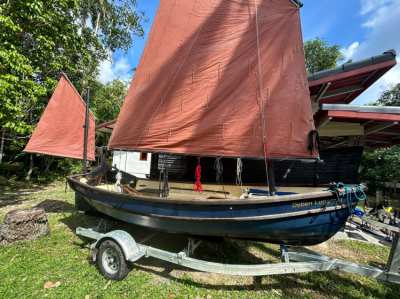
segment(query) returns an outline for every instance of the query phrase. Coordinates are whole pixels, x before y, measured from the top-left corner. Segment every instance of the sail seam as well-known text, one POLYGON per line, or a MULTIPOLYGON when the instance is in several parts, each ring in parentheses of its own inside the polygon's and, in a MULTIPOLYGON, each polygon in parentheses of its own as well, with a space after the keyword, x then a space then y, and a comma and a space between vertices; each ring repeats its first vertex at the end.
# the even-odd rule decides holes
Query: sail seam
MULTIPOLYGON (((152 122, 154 118, 157 114, 170 90, 172 85, 171 82, 174 82, 179 73, 180 73, 183 66, 190 55, 194 46, 196 43, 201 32, 202 32, 204 25, 204 21, 200 26, 197 33, 196 34, 192 44, 191 44, 187 54, 186 55, 179 66, 177 70, 173 76, 169 81, 166 92, 165 93, 162 97, 162 98, 157 107, 152 114, 149 120, 149 123, 153 123, 152 122)), ((142 139, 144 133, 141 133, 141 135, 138 139, 136 147, 137 146, 138 146, 142 139)), ((197 2, 196 0, 193 6, 192 11, 193 13, 193 8, 196 7, 197 2)), ((144 129, 143 132, 147 131, 148 129, 147 127, 145 131, 144 129)), ((189 18, 191 17, 190 15, 189 18)))

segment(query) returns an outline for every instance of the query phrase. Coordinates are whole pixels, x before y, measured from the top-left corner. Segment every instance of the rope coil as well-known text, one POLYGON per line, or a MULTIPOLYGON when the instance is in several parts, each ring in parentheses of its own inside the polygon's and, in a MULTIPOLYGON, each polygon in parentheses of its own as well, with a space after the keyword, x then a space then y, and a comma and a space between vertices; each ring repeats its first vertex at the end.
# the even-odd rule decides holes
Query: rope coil
POLYGON ((337 197, 337 202, 345 200, 345 201, 349 210, 349 211, 350 216, 353 212, 358 202, 361 201, 365 200, 367 197, 361 185, 352 186, 346 185, 342 183, 332 183, 329 188, 330 191, 335 192, 335 193, 337 197), (353 193, 355 198, 354 209, 353 206, 353 193))
POLYGON ((223 166, 222 162, 221 157, 217 157, 215 160, 214 164, 214 168, 216 172, 216 182, 220 184, 223 180, 223 166))
POLYGON ((240 186, 242 191, 243 191, 242 173, 243 171, 243 163, 241 159, 242 158, 237 158, 236 173, 236 184, 240 186))

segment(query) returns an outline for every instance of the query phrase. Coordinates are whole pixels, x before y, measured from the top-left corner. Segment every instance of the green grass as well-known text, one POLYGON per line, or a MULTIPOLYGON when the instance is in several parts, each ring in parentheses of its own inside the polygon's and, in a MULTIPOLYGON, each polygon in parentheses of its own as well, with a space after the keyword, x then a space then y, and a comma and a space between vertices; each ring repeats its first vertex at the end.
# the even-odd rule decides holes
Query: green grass
MULTIPOLYGON (((139 261, 125 280, 120 282, 111 282, 104 279, 90 261, 89 256, 88 242, 75 235, 73 230, 78 226, 94 226, 99 222, 98 218, 81 214, 75 211, 73 205, 73 192, 64 192, 65 185, 62 181, 42 188, 30 185, 28 194, 20 194, 24 185, 9 187, 7 193, 0 196, 0 218, 10 209, 23 207, 42 206, 48 211, 51 229, 51 234, 38 240, 30 242, 20 242, 12 245, 0 247, 0 298, 89 298, 139 298, 309 298, 399 298, 400 286, 381 282, 361 276, 334 272, 262 277, 256 280, 250 277, 235 277, 197 272, 151 259, 143 259, 139 261), (57 288, 44 289, 44 284, 49 281, 61 283, 57 288)), ((230 241, 221 243, 203 243, 196 253, 197 257, 209 260, 234 263, 258 263, 262 261, 279 261, 279 246, 253 242, 230 241)), ((365 243, 346 241, 331 241, 327 247, 319 246, 319 251, 324 251, 330 255, 368 264, 384 264, 390 249, 365 243)), ((180 238, 163 234, 155 240, 177 250, 183 244, 180 238)), ((142 228, 135 228, 138 234, 146 235, 142 228)), ((111 227, 124 225, 110 222, 111 227)))

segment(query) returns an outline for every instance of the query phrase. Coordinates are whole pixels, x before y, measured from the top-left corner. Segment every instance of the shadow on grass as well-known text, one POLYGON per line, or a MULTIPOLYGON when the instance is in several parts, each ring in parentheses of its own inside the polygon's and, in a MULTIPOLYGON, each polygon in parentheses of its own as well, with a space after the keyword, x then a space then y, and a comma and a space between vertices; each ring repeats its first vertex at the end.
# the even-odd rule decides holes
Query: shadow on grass
MULTIPOLYGON (((306 290, 329 297, 350 298, 357 298, 369 296, 391 298, 397 298, 400 291, 400 286, 385 283, 385 289, 380 288, 375 284, 360 283, 357 279, 347 276, 340 275, 335 272, 318 272, 299 274, 280 275, 270 276, 268 280, 261 277, 254 277, 252 285, 240 283, 232 283, 230 279, 225 283, 200 281, 196 278, 185 276, 177 277, 171 272, 175 270, 184 271, 189 275, 198 271, 152 258, 143 258, 134 263, 133 269, 140 270, 179 283, 198 288, 217 290, 230 290, 234 291, 247 290, 262 290, 267 291, 273 289, 279 289, 283 297, 297 297, 306 290)), ((279 248, 258 242, 240 241, 227 239, 219 242, 203 241, 192 257, 208 261, 223 263, 244 264, 261 264, 272 261, 279 262, 280 253, 279 248), (271 258, 260 258, 251 252, 251 248, 267 254, 271 258)), ((61 219, 73 232, 78 226, 104 229, 108 231, 115 229, 122 229, 127 231, 140 243, 144 243, 151 246, 177 253, 186 247, 188 236, 163 233, 146 228, 128 224, 97 214, 88 215, 82 213, 74 212, 69 216, 61 219)), ((76 246, 85 246, 92 241, 81 236, 82 242, 76 246)))
POLYGON ((38 185, 27 182, 19 181, 12 181, 5 185, 0 185, 0 208, 2 208, 11 205, 18 205, 22 203, 26 200, 28 200, 26 197, 31 194, 39 192, 45 190, 48 186, 48 184, 44 184, 38 185))
POLYGON ((36 208, 40 208, 44 209, 46 213, 59 213, 74 212, 75 210, 75 206, 65 201, 49 199, 48 199, 41 202, 34 207, 36 208))

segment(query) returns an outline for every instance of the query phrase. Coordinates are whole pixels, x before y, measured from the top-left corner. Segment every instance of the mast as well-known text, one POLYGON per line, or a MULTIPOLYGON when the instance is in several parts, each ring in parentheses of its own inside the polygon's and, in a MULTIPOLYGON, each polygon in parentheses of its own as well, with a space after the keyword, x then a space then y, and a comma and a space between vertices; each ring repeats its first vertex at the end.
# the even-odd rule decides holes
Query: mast
POLYGON ((84 131, 83 150, 83 173, 87 173, 87 153, 88 141, 89 121, 89 113, 90 95, 90 91, 89 86, 87 89, 85 105, 85 112, 84 127, 83 125, 84 131))
POLYGON ((269 191, 269 195, 275 195, 276 190, 275 177, 274 173, 273 160, 269 159, 267 161, 267 167, 266 172, 267 170, 268 185, 269 191))

